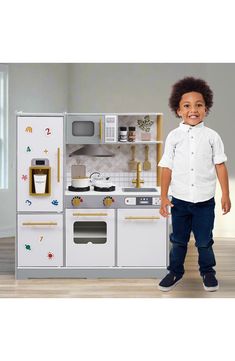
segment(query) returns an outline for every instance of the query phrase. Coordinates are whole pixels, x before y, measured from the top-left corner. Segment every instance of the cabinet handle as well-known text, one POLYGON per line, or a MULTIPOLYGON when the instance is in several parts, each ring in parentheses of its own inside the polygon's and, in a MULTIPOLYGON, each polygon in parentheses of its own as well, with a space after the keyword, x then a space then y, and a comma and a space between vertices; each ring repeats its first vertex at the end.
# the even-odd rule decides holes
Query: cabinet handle
POLYGON ((59 184, 60 180, 60 148, 58 148, 57 151, 57 181, 59 184))
POLYGON ((140 217, 136 216, 128 216, 124 218, 127 220, 156 220, 161 218, 157 216, 138 216, 140 217))
POLYGON ((57 222, 23 222, 22 225, 25 226, 32 226, 37 225, 42 226, 46 225, 47 226, 52 226, 57 225, 57 222))
POLYGON ((105 213, 73 213, 73 216, 106 216, 109 214, 105 213))
POLYGON ((100 141, 102 141, 102 118, 100 119, 99 128, 99 132, 100 134, 99 133, 100 137, 100 141))

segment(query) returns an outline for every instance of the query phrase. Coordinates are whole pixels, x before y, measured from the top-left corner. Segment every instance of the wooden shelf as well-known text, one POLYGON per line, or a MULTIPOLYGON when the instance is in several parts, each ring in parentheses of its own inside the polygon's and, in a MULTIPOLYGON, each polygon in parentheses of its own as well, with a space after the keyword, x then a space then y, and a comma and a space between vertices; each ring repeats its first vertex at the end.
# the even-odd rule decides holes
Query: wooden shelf
MULTIPOLYGON (((163 141, 143 141, 127 142, 121 142, 119 141, 115 143, 111 143, 114 144, 129 144, 133 145, 138 144, 163 144, 163 141)), ((105 143, 108 144, 112 144, 110 143, 105 143)))

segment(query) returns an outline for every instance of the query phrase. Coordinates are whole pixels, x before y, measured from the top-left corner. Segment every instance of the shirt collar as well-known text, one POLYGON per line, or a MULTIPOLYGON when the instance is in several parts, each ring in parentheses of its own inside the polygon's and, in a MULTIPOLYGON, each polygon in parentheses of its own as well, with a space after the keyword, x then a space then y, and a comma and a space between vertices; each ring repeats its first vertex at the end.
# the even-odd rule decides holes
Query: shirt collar
POLYGON ((186 132, 190 131, 188 130, 190 129, 197 130, 195 129, 200 129, 204 127, 204 123, 203 121, 195 126, 191 126, 187 124, 184 124, 182 120, 179 125, 180 129, 186 132))

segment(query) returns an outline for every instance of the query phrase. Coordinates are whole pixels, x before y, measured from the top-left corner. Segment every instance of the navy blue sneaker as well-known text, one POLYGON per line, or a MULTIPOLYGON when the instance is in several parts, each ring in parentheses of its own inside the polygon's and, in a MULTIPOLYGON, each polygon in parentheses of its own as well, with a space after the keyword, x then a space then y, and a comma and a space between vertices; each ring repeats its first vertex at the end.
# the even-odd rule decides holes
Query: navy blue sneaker
POLYGON ((169 291, 173 289, 180 281, 182 278, 182 276, 177 276, 170 272, 161 280, 158 286, 158 288, 162 291, 169 291))
POLYGON ((212 273, 208 273, 204 275, 203 276, 203 286, 206 291, 211 291, 209 292, 215 291, 219 289, 219 285, 217 280, 214 274, 214 273, 210 272, 212 273))

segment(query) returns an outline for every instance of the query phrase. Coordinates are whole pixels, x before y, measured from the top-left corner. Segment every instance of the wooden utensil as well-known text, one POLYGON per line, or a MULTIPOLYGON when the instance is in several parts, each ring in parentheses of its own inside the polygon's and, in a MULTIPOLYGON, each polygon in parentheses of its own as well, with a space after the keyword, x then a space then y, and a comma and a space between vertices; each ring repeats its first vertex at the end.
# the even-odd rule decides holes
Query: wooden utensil
POLYGON ((145 160, 143 164, 143 170, 147 170, 146 171, 151 169, 151 164, 149 160, 148 161, 149 153, 149 147, 147 144, 145 147, 145 160))
POLYGON ((137 161, 135 159, 135 154, 136 148, 135 150, 135 145, 132 145, 131 148, 131 152, 132 158, 128 163, 129 170, 132 171, 137 169, 137 161))

